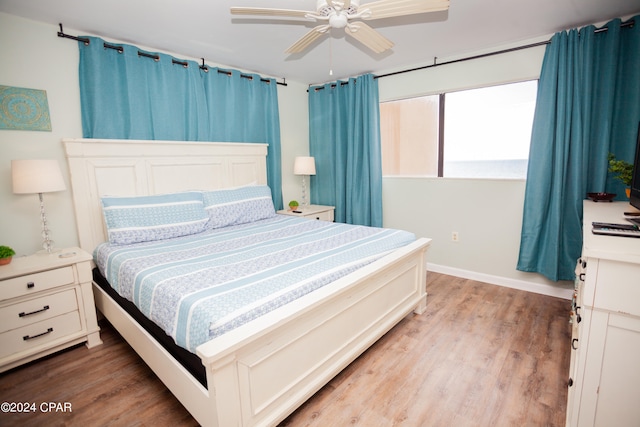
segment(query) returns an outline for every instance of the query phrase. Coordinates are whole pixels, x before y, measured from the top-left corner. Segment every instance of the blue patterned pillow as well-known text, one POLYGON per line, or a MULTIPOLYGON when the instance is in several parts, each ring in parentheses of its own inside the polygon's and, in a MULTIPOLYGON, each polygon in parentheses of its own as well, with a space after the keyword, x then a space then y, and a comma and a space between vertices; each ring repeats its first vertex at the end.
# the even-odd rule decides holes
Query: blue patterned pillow
POLYGON ((207 191, 203 193, 205 208, 208 213, 210 220, 208 227, 212 228, 219 228, 227 226, 251 222, 272 217, 276 215, 271 195, 271 191, 269 187, 265 185, 256 185, 229 189, 207 191))
POLYGON ((127 197, 102 197, 103 211, 108 233, 109 242, 113 244, 127 244, 165 239, 198 233, 205 230, 209 217, 204 207, 202 192, 188 192, 149 196, 127 197))

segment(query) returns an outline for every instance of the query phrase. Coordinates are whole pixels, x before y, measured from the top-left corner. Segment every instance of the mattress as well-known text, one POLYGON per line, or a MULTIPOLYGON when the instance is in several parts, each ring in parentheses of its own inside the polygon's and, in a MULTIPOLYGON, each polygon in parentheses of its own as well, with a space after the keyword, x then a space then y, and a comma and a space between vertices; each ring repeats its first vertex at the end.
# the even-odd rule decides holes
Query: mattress
POLYGON ((281 215, 249 223, 205 231, 201 233, 164 240, 126 245, 101 244, 95 249, 94 257, 97 267, 114 291, 135 305, 141 313, 156 324, 181 347, 193 353, 199 345, 259 317, 358 269, 415 240, 415 235, 404 231, 317 221, 281 215))

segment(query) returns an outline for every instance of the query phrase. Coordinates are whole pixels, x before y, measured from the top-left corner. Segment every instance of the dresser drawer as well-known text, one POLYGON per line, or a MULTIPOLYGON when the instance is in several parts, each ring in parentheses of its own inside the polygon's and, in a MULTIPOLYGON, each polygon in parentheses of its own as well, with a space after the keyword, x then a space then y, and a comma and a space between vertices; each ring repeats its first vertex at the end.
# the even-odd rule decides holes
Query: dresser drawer
POLYGON ((27 351, 31 349, 63 338, 68 335, 78 332, 82 329, 78 310, 68 313, 5 332, 0 334, 0 358, 16 353, 27 351))
POLYGON ((0 301, 12 298, 30 294, 68 284, 74 283, 75 280, 72 266, 68 266, 37 273, 30 274, 19 277, 4 280, 0 281, 0 301))
MULTIPOLYGON (((599 259, 597 261, 597 277, 594 286, 593 307, 619 313, 640 316, 640 283, 637 281, 640 276, 640 265, 616 261, 599 259)), ((590 269, 587 275, 589 280, 590 269)))
POLYGON ((0 333, 28 325, 69 312, 78 310, 76 294, 75 289, 69 289, 53 294, 47 295, 16 303, 0 308, 0 333))

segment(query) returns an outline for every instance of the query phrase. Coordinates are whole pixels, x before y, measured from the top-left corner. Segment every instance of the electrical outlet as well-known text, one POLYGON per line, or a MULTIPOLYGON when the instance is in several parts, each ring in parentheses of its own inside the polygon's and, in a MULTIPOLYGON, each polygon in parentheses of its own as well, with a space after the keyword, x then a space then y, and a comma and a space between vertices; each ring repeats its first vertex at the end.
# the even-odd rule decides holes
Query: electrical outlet
POLYGON ((451 235, 451 240, 454 242, 458 242, 459 240, 459 235, 457 231, 453 231, 451 235))

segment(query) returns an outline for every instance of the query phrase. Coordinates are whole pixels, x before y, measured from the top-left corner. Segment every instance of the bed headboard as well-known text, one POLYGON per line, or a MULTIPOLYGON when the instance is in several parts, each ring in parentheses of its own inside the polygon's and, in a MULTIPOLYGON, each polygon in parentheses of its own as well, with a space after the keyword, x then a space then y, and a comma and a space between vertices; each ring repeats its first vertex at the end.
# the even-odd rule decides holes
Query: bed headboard
POLYGON ((253 184, 266 184, 266 164, 267 144, 176 141, 121 140, 103 139, 63 139, 70 176, 79 243, 81 248, 91 253, 97 245, 107 240, 100 200, 102 196, 136 196, 168 193, 189 190, 209 190, 253 184))

